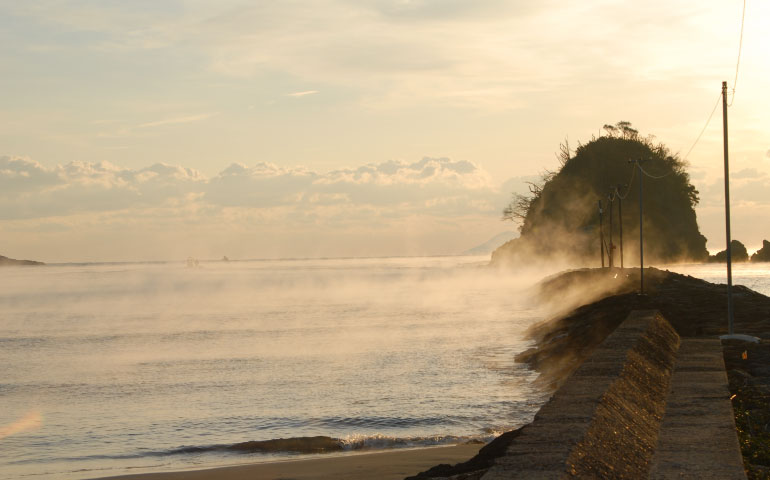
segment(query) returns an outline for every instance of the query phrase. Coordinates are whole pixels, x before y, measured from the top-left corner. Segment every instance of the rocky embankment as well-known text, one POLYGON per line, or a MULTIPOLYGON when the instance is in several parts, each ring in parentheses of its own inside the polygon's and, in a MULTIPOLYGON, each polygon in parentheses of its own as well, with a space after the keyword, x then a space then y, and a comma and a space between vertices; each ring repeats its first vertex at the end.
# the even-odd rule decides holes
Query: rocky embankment
MULTIPOLYGON (((539 380, 545 388, 555 391, 634 310, 658 310, 681 338, 714 338, 727 332, 727 311, 726 286, 714 284, 692 277, 655 269, 644 269, 645 295, 639 295, 639 269, 583 269, 563 273, 542 281, 535 294, 545 303, 559 298, 552 319, 531 327, 529 334, 536 342, 536 346, 518 355, 517 360, 528 364, 541 373, 539 380)), ((741 286, 734 286, 735 332, 752 335, 762 339, 758 344, 730 341, 724 343, 724 355, 745 467, 749 479, 770 477, 770 298, 741 286)), ((482 449, 477 457, 457 466, 441 465, 410 478, 415 479, 440 478, 467 479, 480 478, 522 433, 520 429, 503 435, 482 449)))

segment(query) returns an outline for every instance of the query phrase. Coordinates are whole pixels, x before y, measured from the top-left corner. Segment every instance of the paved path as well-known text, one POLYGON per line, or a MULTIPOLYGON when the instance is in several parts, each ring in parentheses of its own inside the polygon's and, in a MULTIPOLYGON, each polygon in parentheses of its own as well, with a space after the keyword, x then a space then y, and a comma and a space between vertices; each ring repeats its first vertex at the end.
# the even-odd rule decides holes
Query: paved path
POLYGON ((720 339, 705 339, 683 338, 680 346, 656 449, 649 478, 657 480, 670 479, 692 479, 715 480, 746 479, 739 448, 720 339))

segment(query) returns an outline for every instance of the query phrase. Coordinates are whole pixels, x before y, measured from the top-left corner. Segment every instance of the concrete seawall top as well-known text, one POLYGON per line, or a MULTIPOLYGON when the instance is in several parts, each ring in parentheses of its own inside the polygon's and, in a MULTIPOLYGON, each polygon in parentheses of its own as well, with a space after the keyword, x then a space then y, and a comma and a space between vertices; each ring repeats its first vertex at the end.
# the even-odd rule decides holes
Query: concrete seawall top
POLYGON ((508 447, 505 454, 483 475, 482 480, 590 478, 614 479, 681 478, 745 479, 735 428, 719 341, 692 339, 681 340, 670 324, 657 311, 634 311, 591 355, 566 381, 508 447))

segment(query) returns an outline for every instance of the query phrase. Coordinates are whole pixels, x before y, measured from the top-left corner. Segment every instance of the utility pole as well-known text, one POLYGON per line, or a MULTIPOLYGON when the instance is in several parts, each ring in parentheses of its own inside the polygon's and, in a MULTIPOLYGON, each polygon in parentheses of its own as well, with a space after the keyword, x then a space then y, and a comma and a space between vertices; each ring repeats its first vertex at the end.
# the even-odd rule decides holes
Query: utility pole
POLYGON ((602 212, 603 214, 601 199, 598 202, 599 213, 600 233, 600 238, 601 260, 601 265, 603 269, 605 267, 604 258, 604 247, 603 228, 602 212))
POLYGON ((640 226, 639 230, 640 234, 640 294, 644 296, 644 279, 643 246, 643 191, 642 187, 643 181, 643 175, 641 169, 640 158, 637 162, 637 166, 639 169, 639 218, 640 226))
POLYGON ((613 232, 613 215, 614 217, 613 199, 612 192, 608 197, 609 211, 609 234, 608 259, 609 267, 612 268, 614 267, 614 255, 613 232))
MULTIPOLYGON (((640 258, 640 294, 644 295, 644 279, 643 246, 643 192, 642 187, 643 179, 643 175, 641 167, 641 163, 642 159, 641 158, 635 161, 635 167, 638 167, 639 171, 639 236, 640 258)), ((634 162, 633 160, 629 160, 629 163, 634 162)))
POLYGON ((727 263, 727 288, 728 310, 728 334, 733 336, 734 330, 734 317, 732 295, 731 247, 730 212, 729 187, 728 139, 727 102, 727 82, 722 82, 723 129, 724 167, 725 197, 725 203, 726 239, 727 245, 726 249, 727 263))
POLYGON ((615 190, 618 197, 619 203, 619 231, 620 253, 620 265, 621 271, 624 267, 623 252, 623 234, 622 227, 623 223, 622 216, 622 197, 619 196, 618 187, 616 186, 615 190))

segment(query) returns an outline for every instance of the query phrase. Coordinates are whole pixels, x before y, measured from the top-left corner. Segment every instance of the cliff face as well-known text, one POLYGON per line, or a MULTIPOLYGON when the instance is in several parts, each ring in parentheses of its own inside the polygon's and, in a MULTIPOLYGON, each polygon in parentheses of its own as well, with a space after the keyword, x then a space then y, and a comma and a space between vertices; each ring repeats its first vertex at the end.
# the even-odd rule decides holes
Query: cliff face
POLYGON ((517 197, 506 212, 506 217, 521 219, 521 237, 505 244, 493 253, 493 262, 500 264, 564 258, 571 263, 582 265, 599 263, 601 250, 599 203, 601 202, 604 242, 610 246, 609 231, 612 224, 616 260, 619 253, 619 231, 622 224, 625 261, 630 262, 638 261, 639 217, 639 182, 642 181, 644 257, 654 262, 669 262, 681 260, 702 261, 708 258, 705 238, 699 231, 694 208, 698 202, 698 193, 690 183, 684 164, 662 145, 655 145, 632 134, 629 138, 612 136, 601 137, 579 147, 571 158, 564 159, 561 169, 544 176, 541 184, 533 185, 531 197, 517 197), (629 159, 642 159, 642 174, 629 159))
POLYGON ((45 263, 36 261, 28 260, 19 260, 13 259, 0 255, 0 266, 22 266, 41 265, 45 263))

